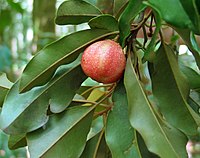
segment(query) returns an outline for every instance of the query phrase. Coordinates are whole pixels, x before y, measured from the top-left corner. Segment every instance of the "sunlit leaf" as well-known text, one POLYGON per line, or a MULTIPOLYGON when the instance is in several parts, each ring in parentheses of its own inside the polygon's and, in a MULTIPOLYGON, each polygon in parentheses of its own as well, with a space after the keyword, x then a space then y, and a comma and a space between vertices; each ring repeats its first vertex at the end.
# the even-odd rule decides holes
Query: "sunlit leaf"
POLYGON ((43 49, 29 62, 24 71, 21 78, 20 83, 20 92, 24 92, 29 90, 34 87, 40 85, 42 85, 49 81, 52 76, 57 68, 61 65, 69 63, 75 60, 88 44, 90 44, 95 41, 106 37, 113 34, 115 34, 118 32, 111 32, 107 30, 97 29, 94 29, 90 30, 86 30, 74 33, 70 35, 64 37, 53 43, 49 45, 43 49))
POLYGON ((169 123, 178 128, 186 134, 189 135, 195 135, 197 132, 197 125, 191 114, 187 104, 186 100, 189 94, 189 86, 187 82, 181 73, 179 69, 178 63, 174 53, 170 47, 164 44, 163 43, 157 52, 157 56, 152 66, 150 66, 150 71, 152 82, 153 89, 153 93, 156 98, 158 101, 158 106, 161 112, 169 123))
POLYGON ((130 35, 131 31, 130 32, 131 27, 131 23, 134 19, 139 13, 140 12, 145 8, 145 6, 142 2, 142 0, 129 0, 128 6, 126 8, 122 13, 119 20, 120 39, 120 45, 121 43, 122 47, 124 47, 126 38, 130 35))
POLYGON ((93 112, 94 112, 93 107, 83 107, 79 106, 79 107, 70 108, 62 113, 50 116, 48 123, 43 127, 45 128, 41 128, 27 135, 27 141, 29 148, 31 158, 36 158, 40 157, 47 158, 75 158, 80 156, 84 149, 86 143, 87 135, 89 131, 92 120, 93 112))
POLYGON ((109 112, 106 125, 105 136, 107 144, 111 151, 112 155, 112 157, 125 158, 130 158, 137 157, 137 158, 141 157, 137 144, 137 142, 135 132, 136 132, 131 125, 129 120, 128 113, 128 106, 126 92, 122 81, 117 87, 114 93, 113 98, 113 109, 109 112))
POLYGON ((87 22, 94 17, 95 17, 101 14, 101 12, 99 9, 87 2, 82 0, 67 0, 69 1, 64 1, 59 7, 57 11, 56 19, 55 20, 56 24, 62 25, 73 24, 80 24, 86 22, 87 22))
POLYGON ((128 59, 126 68, 125 73, 125 87, 127 92, 129 111, 129 117, 131 124, 141 135, 144 140, 148 150, 158 155, 163 158, 167 158, 171 157, 176 158, 186 158, 187 156, 186 150, 185 148, 187 140, 187 139, 183 133, 178 130, 172 126, 171 126, 162 120, 161 119, 159 115, 157 115, 157 114, 148 100, 133 67, 130 57, 128 59))

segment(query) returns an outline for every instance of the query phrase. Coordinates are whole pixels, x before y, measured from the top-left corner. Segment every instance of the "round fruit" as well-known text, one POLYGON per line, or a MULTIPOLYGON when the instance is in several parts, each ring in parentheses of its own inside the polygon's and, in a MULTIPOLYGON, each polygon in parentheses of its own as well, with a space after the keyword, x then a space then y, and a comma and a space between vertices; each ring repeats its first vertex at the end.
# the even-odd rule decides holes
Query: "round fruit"
POLYGON ((118 81, 121 77, 125 68, 126 63, 126 59, 122 49, 120 45, 117 43, 111 40, 102 40, 104 41, 99 41, 90 45, 90 46, 86 48, 82 56, 81 63, 82 68, 85 74, 95 80, 102 83, 112 83, 118 81))

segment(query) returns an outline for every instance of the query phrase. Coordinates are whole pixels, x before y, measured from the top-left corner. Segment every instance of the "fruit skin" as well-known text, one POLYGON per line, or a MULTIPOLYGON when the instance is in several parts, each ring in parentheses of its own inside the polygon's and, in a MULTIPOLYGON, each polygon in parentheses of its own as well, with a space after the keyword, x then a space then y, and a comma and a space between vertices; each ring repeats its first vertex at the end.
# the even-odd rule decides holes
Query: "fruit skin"
POLYGON ((82 56, 81 63, 82 68, 85 74, 95 80, 102 83, 112 83, 117 81, 122 77, 126 64, 126 59, 122 49, 121 46, 117 43, 111 40, 102 40, 104 41, 99 41, 90 45, 90 46, 86 48, 82 56))

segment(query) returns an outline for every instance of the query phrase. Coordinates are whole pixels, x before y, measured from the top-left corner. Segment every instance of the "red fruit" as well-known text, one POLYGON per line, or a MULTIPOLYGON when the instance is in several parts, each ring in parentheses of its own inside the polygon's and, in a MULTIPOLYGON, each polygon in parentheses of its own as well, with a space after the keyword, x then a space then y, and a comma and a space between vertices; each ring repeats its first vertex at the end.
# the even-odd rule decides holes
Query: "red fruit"
POLYGON ((121 77, 125 68, 126 62, 125 56, 121 47, 119 44, 111 40, 102 40, 104 41, 99 41, 87 47, 83 54, 81 61, 81 65, 83 70, 86 75, 99 82, 104 83, 112 83, 118 81, 121 77))

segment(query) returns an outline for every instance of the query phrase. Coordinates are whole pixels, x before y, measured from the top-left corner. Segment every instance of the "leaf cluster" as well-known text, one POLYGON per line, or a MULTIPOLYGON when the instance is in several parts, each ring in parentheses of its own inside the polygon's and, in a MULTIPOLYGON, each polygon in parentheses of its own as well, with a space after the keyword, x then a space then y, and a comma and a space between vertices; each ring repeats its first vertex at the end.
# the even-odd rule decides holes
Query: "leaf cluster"
POLYGON ((200 76, 198 72, 200 67, 200 49, 196 38, 200 33, 200 11, 198 1, 166 0, 112 0, 112 14, 104 14, 95 4, 85 0, 67 0, 60 5, 56 13, 55 23, 59 25, 77 25, 85 22, 89 25, 89 29, 78 31, 63 37, 48 45, 38 52, 27 65, 18 81, 12 83, 7 79, 5 74, 0 74, 0 107, 2 107, 0 115, 0 128, 10 136, 9 147, 15 149, 27 145, 32 158, 44 157, 49 158, 85 158, 105 157, 122 158, 131 158, 135 157, 146 158, 152 157, 171 158, 187 158, 186 144, 189 140, 198 141, 199 137, 198 128, 200 124, 199 106, 200 88, 200 76), (83 73, 80 64, 81 55, 85 48, 95 42, 104 39, 112 39, 120 43, 127 58, 126 68, 123 77, 117 83, 109 84, 103 84, 92 81, 83 73), (197 71, 185 65, 181 60, 181 55, 177 54, 179 38, 174 39, 175 35, 182 38, 194 56, 197 71), (173 35, 169 42, 164 32, 165 27, 173 31, 173 35))

